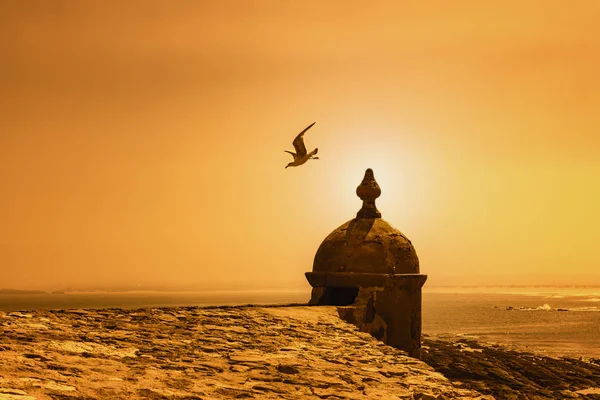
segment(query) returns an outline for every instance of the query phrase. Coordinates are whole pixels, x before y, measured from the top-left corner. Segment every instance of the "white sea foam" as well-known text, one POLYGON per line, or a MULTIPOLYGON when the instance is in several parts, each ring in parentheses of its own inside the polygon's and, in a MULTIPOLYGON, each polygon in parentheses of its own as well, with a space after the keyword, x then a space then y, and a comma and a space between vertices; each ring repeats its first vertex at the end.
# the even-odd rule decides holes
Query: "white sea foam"
MULTIPOLYGON (((545 304, 540 306, 534 307, 520 307, 515 310, 525 311, 550 311, 554 309, 548 304, 545 304)), ((510 306, 510 310, 514 310, 516 309, 511 307, 510 306)))

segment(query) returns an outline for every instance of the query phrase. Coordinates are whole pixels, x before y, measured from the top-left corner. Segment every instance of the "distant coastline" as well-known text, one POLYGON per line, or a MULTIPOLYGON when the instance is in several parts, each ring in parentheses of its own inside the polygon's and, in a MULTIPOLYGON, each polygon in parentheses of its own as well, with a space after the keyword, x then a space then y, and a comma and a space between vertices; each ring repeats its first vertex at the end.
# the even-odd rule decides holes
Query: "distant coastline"
POLYGON ((15 295, 21 295, 42 294, 49 294, 49 292, 38 290, 31 290, 11 289, 0 289, 0 294, 15 295))

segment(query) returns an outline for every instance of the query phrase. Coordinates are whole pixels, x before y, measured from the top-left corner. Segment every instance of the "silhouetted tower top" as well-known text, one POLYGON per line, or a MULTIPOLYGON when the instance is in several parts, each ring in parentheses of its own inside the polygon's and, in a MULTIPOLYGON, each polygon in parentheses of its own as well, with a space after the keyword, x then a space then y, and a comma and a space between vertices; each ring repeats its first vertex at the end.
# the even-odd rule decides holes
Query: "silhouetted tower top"
POLYGON ((315 256, 313 267, 313 272, 318 273, 352 272, 363 273, 391 274, 419 274, 419 260, 410 240, 397 229, 381 218, 382 214, 375 205, 375 201, 381 194, 381 189, 375 179, 372 169, 367 169, 362 181, 356 190, 356 194, 360 197, 363 203, 355 218, 340 226, 327 236, 320 246, 315 256))

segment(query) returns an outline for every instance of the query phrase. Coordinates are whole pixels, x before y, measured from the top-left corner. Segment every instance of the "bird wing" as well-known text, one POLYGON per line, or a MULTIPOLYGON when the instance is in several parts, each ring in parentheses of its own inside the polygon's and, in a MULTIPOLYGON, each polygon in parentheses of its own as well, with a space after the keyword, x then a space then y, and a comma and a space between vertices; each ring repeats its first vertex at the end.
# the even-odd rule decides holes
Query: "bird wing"
POLYGON ((303 140, 303 136, 306 131, 312 127, 315 123, 314 121, 311 125, 310 125, 297 135, 293 142, 293 145, 296 151, 297 155, 297 157, 303 157, 307 154, 307 150, 303 140))

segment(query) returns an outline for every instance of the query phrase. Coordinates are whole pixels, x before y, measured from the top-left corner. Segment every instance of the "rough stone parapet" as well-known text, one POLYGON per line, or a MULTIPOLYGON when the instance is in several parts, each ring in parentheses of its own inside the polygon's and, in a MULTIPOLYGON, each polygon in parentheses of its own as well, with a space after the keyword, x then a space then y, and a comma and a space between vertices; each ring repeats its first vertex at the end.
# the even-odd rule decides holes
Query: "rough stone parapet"
POLYGON ((294 307, 153 308, 145 309, 61 310, 0 314, 0 399, 62 398, 67 399, 220 399, 231 398, 300 399, 492 399, 475 391, 456 387, 449 380, 426 364, 361 332, 354 326, 340 320, 336 307, 294 307))

